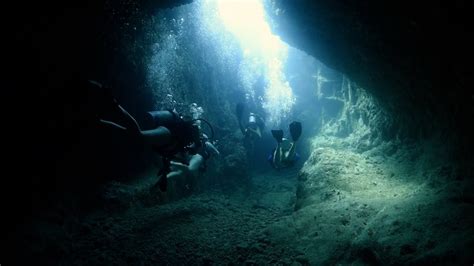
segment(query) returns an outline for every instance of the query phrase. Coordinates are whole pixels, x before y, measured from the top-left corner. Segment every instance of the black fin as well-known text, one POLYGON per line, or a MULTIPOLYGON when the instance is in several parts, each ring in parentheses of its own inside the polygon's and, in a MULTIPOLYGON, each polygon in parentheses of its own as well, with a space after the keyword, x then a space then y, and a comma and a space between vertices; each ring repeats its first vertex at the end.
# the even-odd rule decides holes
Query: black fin
POLYGON ((283 135, 283 131, 281 130, 271 130, 271 132, 273 136, 279 144, 280 143, 282 142, 283 135))
POLYGON ((289 126, 291 136, 293 141, 297 141, 300 137, 302 132, 302 126, 300 122, 293 121, 289 126))

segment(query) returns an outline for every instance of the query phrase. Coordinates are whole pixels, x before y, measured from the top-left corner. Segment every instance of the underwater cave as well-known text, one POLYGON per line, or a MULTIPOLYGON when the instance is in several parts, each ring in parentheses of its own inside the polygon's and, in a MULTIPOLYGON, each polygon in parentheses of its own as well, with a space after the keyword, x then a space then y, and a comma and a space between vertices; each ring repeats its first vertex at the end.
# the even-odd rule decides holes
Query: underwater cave
POLYGON ((4 176, 4 228, 9 250, 2 255, 0 264, 44 265, 472 265, 474 244, 474 95, 472 87, 472 27, 468 20, 474 10, 473 1, 403 3, 399 1, 261 0, 104 0, 78 3, 33 3, 12 8, 18 11, 11 57, 13 74, 8 77, 18 101, 6 114, 15 113, 4 138, 15 141, 8 164, 15 169, 4 176))

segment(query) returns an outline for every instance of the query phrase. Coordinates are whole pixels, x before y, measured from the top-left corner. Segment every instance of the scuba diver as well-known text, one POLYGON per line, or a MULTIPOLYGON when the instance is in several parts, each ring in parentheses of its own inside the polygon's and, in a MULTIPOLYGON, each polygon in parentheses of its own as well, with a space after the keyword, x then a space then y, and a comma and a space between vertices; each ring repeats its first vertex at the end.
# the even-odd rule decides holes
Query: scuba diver
POLYGON ((268 160, 275 169, 287 168, 293 166, 295 162, 299 160, 300 156, 296 151, 296 143, 301 135, 302 130, 302 126, 300 122, 293 121, 289 126, 289 129, 292 141, 289 140, 283 137, 283 130, 270 130, 273 136, 277 142, 277 146, 269 156, 268 160))
POLYGON ((109 88, 103 87, 100 83, 88 80, 85 85, 87 93, 92 95, 91 100, 97 102, 91 103, 100 106, 99 117, 99 122, 105 125, 128 132, 130 135, 138 137, 148 144, 162 157, 163 165, 158 174, 159 179, 155 186, 159 187, 161 191, 166 191, 167 187, 167 178, 188 173, 194 174, 198 170, 205 167, 205 161, 209 158, 211 154, 219 153, 206 135, 201 133, 197 121, 203 121, 209 126, 212 132, 212 138, 214 135, 213 128, 205 119, 193 119, 179 115, 176 111, 168 110, 152 111, 147 113, 148 125, 149 123, 152 129, 142 130, 135 118, 126 111, 116 100, 112 95, 109 88), (104 111, 110 112, 117 116, 122 120, 122 124, 101 118, 104 111), (172 160, 179 154, 186 154, 187 158, 180 163, 172 160), (188 165, 183 164, 187 161, 188 165))
POLYGON ((265 126, 264 119, 259 115, 250 111, 247 116, 244 117, 245 110, 245 106, 242 102, 236 105, 236 113, 239 125, 241 131, 244 136, 245 142, 253 147, 256 141, 262 137, 262 132, 265 126))

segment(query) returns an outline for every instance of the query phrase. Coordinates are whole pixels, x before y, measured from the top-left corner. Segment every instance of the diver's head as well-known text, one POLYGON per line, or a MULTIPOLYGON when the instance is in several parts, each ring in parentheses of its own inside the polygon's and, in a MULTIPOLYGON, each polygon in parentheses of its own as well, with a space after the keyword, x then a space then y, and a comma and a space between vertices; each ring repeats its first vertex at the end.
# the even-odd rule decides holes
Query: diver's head
POLYGON ((182 144, 183 144, 184 151, 186 151, 192 154, 196 153, 201 146, 202 148, 201 132, 199 127, 195 122, 191 121, 187 121, 186 123, 187 125, 184 129, 183 135, 185 140, 182 144))

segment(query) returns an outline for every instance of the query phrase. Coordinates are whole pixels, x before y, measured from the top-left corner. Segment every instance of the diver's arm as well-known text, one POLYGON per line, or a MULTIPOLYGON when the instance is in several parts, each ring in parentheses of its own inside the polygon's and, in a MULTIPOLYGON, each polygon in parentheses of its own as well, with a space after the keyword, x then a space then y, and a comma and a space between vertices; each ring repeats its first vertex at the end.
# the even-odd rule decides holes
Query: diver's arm
POLYGON ((191 175, 195 177, 198 176, 199 170, 201 166, 204 162, 204 157, 199 154, 196 154, 191 157, 188 168, 191 175))
POLYGON ((220 154, 220 153, 216 147, 211 143, 208 141, 205 142, 206 149, 209 149, 212 153, 213 154, 219 156, 220 154))
POLYGON ((204 158, 201 155, 197 154, 192 156, 188 165, 178 162, 172 161, 170 162, 172 172, 168 173, 167 178, 183 177, 189 175, 193 177, 197 177, 198 175, 199 169, 203 162, 204 162, 204 158))
POLYGON ((167 178, 175 178, 177 177, 182 178, 188 175, 189 175, 189 166, 180 162, 172 161, 171 160, 170 165, 171 171, 167 174, 167 178))

